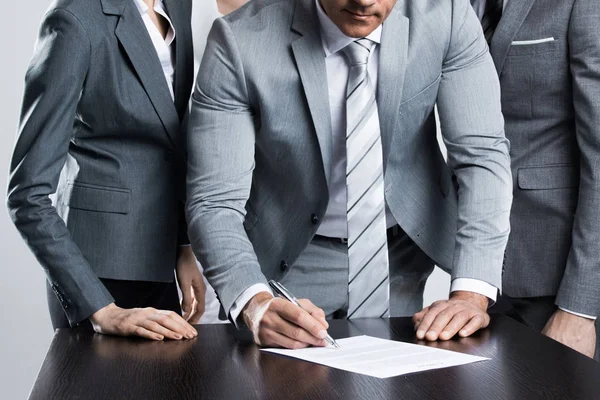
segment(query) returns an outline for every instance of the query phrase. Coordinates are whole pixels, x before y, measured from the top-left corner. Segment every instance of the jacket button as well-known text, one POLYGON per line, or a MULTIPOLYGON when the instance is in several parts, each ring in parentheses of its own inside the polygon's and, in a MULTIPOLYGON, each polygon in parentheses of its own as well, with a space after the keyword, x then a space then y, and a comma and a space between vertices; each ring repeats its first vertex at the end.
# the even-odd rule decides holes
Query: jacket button
POLYGON ((286 261, 284 260, 282 260, 280 264, 280 267, 281 271, 286 271, 288 269, 288 265, 286 261))
POLYGON ((311 221, 313 225, 316 225, 319 221, 319 217, 315 214, 313 213, 311 216, 311 221))
POLYGON ((170 163, 174 160, 174 155, 172 151, 166 151, 164 155, 165 162, 166 161, 170 163))

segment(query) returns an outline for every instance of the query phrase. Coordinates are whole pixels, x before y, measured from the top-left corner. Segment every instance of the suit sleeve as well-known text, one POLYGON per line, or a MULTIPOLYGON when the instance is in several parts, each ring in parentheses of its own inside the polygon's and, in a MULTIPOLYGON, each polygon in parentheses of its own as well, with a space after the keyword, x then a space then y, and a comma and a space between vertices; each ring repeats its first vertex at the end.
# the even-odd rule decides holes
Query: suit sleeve
POLYGON ((57 213, 48 195, 56 192, 60 173, 66 160, 79 98, 82 91, 90 59, 90 41, 80 22, 66 10, 53 10, 46 15, 42 24, 33 59, 26 75, 24 96, 17 140, 11 160, 7 204, 10 215, 17 228, 45 271, 47 278, 61 303, 71 325, 75 325, 87 318, 97 310, 113 302, 112 297, 95 274, 71 236, 64 222, 57 213))
POLYGON ((481 280, 500 289, 504 253, 509 233, 509 217, 512 200, 512 179, 510 169, 509 144, 504 134, 504 123, 501 110, 499 81, 478 20, 468 2, 455 0, 453 4, 450 42, 442 69, 442 75, 438 96, 438 108, 443 139, 448 151, 448 163, 458 181, 458 215, 456 241, 452 272, 452 279, 467 278, 481 280))
POLYGON ((600 9, 596 0, 576 0, 572 11, 569 32, 570 66, 571 70, 575 119, 575 130, 580 153, 580 178, 579 195, 572 234, 572 242, 565 271, 556 300, 558 306, 571 311, 594 316, 600 315, 600 140, 600 30, 597 25, 600 20, 600 9))
POLYGON ((227 21, 217 18, 209 36, 205 54, 198 74, 196 88, 192 98, 192 107, 188 137, 188 155, 187 208, 188 232, 195 254, 203 266, 206 277, 215 290, 224 309, 228 315, 237 298, 248 288, 259 283, 268 284, 262 273, 252 245, 243 226, 246 212, 245 208, 250 192, 254 167, 255 121, 246 85, 243 64, 232 33, 227 21))

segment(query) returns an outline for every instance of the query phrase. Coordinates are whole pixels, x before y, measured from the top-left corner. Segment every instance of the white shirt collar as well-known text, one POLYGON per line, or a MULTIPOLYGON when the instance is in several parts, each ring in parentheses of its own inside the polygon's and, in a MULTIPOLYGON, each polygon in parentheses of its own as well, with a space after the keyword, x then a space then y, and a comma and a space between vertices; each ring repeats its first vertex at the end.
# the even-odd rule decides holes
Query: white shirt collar
MULTIPOLYGON (((321 29, 321 35, 326 57, 336 53, 357 39, 345 35, 333 22, 327 15, 324 10, 323 10, 319 0, 315 0, 316 2, 318 17, 321 29)), ((381 42, 382 29, 382 25, 380 25, 370 34, 366 38, 378 44, 381 42)))
MULTIPOLYGON (((171 20, 167 14, 166 10, 164 6, 163 0, 154 0, 154 11, 164 17, 168 21, 169 25, 169 29, 165 38, 165 43, 169 46, 174 42, 176 34, 174 27, 171 20)), ((144 0, 133 0, 138 10, 142 17, 148 13, 148 7, 144 0)))

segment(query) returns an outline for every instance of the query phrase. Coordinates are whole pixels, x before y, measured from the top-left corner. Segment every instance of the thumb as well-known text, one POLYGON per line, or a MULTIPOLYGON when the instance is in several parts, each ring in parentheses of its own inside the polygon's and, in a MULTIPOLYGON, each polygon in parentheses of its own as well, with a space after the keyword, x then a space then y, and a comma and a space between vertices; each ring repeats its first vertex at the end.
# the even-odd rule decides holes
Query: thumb
POLYGON ((186 321, 188 319, 193 309, 194 298, 192 294, 192 289, 191 285, 185 285, 181 287, 182 295, 181 307, 183 312, 183 317, 186 321))

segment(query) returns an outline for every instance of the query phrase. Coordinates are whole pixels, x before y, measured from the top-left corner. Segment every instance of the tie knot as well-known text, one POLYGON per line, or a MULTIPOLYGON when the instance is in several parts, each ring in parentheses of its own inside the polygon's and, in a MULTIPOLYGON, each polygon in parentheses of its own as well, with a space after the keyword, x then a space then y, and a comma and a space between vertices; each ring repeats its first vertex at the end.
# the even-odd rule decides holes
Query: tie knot
POLYGON ((344 48, 342 50, 348 60, 350 66, 365 64, 367 64, 370 52, 372 48, 375 43, 368 39, 363 38, 353 42, 344 48))

